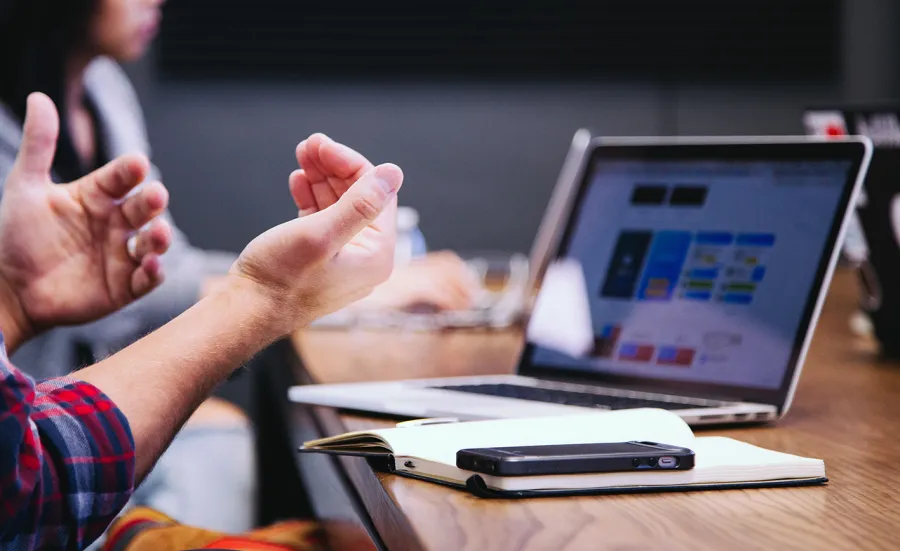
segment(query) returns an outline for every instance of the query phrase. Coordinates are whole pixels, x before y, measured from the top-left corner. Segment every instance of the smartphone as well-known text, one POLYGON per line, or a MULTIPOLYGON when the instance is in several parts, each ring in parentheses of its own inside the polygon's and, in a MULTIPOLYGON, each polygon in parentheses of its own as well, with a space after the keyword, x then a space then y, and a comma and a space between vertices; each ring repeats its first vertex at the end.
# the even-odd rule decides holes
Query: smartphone
POLYGON ((524 476, 662 470, 688 470, 694 468, 694 453, 691 449, 644 441, 630 441, 628 442, 531 446, 464 449, 457 452, 457 468, 497 476, 524 476))

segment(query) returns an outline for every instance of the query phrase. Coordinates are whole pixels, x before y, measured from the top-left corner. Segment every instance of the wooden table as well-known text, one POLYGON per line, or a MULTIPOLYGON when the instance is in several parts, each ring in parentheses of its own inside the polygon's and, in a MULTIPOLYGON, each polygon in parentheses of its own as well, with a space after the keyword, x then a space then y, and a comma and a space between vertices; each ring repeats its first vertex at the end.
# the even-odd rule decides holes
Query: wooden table
MULTIPOLYGON (((830 483, 825 487, 652 494, 527 500, 481 500, 461 491, 374 471, 360 458, 319 459, 334 466, 359 518, 340 521, 335 544, 338 548, 345 541, 393 550, 476 551, 511 550, 652 549, 900 549, 900 366, 878 363, 874 344, 850 335, 847 324, 856 299, 851 274, 838 271, 790 412, 778 425, 702 432, 729 436, 775 450, 824 459, 830 483)), ((457 332, 442 334, 404 334, 359 331, 339 332, 309 331, 295 338, 309 374, 317 381, 331 382, 511 372, 522 340, 517 332, 500 333, 457 332)), ((321 434, 390 425, 390 421, 338 413, 331 409, 297 407, 312 416, 321 434)))

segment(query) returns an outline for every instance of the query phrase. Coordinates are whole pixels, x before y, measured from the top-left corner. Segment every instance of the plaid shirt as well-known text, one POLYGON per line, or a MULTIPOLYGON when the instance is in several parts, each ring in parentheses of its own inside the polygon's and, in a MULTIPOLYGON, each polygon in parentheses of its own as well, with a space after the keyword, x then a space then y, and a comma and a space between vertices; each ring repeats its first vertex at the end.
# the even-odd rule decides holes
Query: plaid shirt
POLYGON ((130 497, 134 483, 134 443, 126 418, 111 400, 90 384, 69 378, 52 379, 38 384, 11 365, 0 334, 0 550, 57 549, 82 549, 101 534, 130 497))

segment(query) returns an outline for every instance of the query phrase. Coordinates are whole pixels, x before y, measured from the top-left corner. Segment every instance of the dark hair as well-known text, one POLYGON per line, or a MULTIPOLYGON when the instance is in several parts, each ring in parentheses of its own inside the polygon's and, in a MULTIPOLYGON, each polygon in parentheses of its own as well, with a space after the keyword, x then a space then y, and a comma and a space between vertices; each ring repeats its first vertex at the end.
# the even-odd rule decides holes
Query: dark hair
POLYGON ((97 0, 0 0, 0 99, 20 120, 24 120, 27 95, 38 90, 49 96, 56 105, 61 117, 60 135, 54 165, 55 172, 67 182, 83 175, 84 170, 73 145, 68 127, 67 106, 65 99, 65 78, 67 56, 74 50, 82 46, 87 37, 90 18, 96 8, 97 0))

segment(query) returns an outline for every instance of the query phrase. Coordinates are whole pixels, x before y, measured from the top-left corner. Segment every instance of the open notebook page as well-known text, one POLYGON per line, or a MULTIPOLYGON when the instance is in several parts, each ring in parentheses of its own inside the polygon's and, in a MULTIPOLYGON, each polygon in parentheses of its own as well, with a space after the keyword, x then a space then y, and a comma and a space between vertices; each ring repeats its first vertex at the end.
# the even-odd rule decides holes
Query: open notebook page
POLYGON ((610 442, 639 440, 650 441, 691 448, 693 434, 685 422, 675 414, 658 409, 635 409, 609 412, 600 412, 543 418, 492 420, 363 431, 306 443, 306 447, 341 448, 352 448, 356 445, 373 443, 373 438, 386 442, 395 456, 411 457, 455 466, 457 451, 464 448, 610 442))
POLYGON ((467 448, 645 440, 691 448, 695 453, 695 468, 688 471, 652 471, 544 476, 506 477, 481 476, 490 488, 511 491, 547 489, 610 488, 638 486, 672 486, 722 484, 821 478, 825 476, 823 461, 771 451, 731 439, 718 437, 695 437, 681 418, 670 412, 654 409, 638 409, 543 418, 484 421, 362 431, 307 443, 307 447, 361 451, 392 451, 396 459, 395 467, 398 471, 461 485, 473 474, 455 467, 456 451, 467 448))

